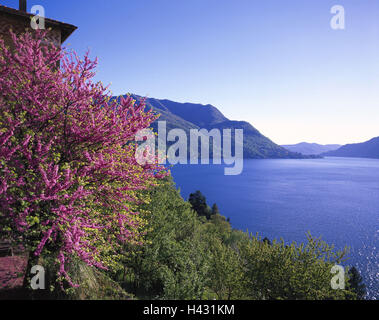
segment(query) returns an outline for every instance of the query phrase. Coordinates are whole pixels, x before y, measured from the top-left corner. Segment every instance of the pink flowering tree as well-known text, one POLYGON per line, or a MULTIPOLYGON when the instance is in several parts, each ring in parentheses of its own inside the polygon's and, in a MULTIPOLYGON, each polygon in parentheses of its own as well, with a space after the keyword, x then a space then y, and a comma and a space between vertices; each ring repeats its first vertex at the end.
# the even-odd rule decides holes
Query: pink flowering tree
POLYGON ((135 159, 136 145, 133 140, 137 131, 148 127, 157 117, 150 111, 146 111, 143 102, 138 104, 130 98, 112 99, 106 87, 92 81, 96 62, 89 59, 88 54, 81 60, 75 53, 67 53, 45 42, 43 32, 17 36, 12 33, 13 43, 11 50, 0 39, 0 235, 23 245, 29 253, 29 267, 38 262, 38 257, 44 254, 55 255, 59 268, 59 277, 74 285, 65 267, 73 256, 92 266, 105 269, 112 267, 124 243, 138 243, 142 223, 136 208, 144 200, 139 191, 155 185, 159 179, 167 174, 162 167, 155 165, 140 166, 135 159))

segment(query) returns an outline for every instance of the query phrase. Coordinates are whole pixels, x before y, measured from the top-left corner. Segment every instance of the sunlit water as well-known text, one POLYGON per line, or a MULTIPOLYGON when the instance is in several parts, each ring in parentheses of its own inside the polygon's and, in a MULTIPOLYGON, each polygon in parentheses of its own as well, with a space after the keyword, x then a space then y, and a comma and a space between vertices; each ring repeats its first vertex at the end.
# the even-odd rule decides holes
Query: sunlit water
POLYGON ((379 160, 351 158, 327 158, 307 160, 245 160, 243 174, 236 176, 225 176, 223 165, 177 165, 171 170, 175 181, 186 199, 190 193, 199 190, 207 197, 208 204, 217 203, 221 213, 230 218, 233 227, 262 235, 272 239, 282 238, 286 241, 304 241, 309 230, 313 236, 322 236, 323 240, 335 244, 337 248, 350 247, 349 259, 345 264, 354 265, 359 269, 368 288, 370 299, 379 299, 379 160))

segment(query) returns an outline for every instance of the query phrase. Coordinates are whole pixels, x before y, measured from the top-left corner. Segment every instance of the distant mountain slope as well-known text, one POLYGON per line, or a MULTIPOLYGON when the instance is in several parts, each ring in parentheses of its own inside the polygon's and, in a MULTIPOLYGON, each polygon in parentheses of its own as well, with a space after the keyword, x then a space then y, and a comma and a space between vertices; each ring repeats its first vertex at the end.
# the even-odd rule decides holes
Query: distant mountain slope
POLYGON ((206 105, 187 103, 182 103, 174 102, 169 100, 165 100, 149 99, 150 104, 155 107, 158 105, 166 107, 167 110, 173 114, 187 121, 192 123, 201 128, 209 127, 215 124, 223 122, 228 120, 218 109, 211 105, 206 105))
POLYGON ((330 151, 323 154, 325 156, 346 157, 350 157, 373 158, 379 158, 379 136, 366 142, 353 144, 349 144, 345 145, 338 149, 334 151, 330 151))
POLYGON ((300 153, 304 155, 319 155, 326 152, 336 150, 341 147, 341 145, 335 144, 322 145, 314 143, 309 143, 304 142, 300 143, 291 145, 282 145, 282 148, 283 147, 290 151, 300 153))
MULTIPOLYGON (((162 100, 152 98, 148 98, 146 101, 147 108, 151 108, 161 115, 158 121, 167 121, 167 129, 180 128, 187 132, 191 129, 198 129, 203 128, 209 130, 214 128, 223 129, 232 129, 232 133, 236 129, 244 129, 244 157, 260 159, 267 158, 306 158, 301 153, 292 152, 276 144, 262 134, 249 123, 244 121, 232 121, 228 119, 215 107, 211 105, 205 105, 189 103, 180 103, 164 99, 162 100)), ((136 95, 131 96, 138 101, 142 98, 136 95)), ((156 130, 157 126, 156 123, 151 126, 156 130)))

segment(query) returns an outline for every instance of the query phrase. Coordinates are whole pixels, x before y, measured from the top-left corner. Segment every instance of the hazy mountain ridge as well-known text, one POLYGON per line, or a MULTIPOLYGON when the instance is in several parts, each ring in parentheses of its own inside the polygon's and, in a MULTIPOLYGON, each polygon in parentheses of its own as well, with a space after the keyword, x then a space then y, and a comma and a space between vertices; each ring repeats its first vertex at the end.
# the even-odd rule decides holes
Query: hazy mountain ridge
MULTIPOLYGON (((191 103, 180 103, 165 99, 146 98, 146 104, 147 108, 151 108, 161 115, 158 121, 167 121, 167 131, 177 127, 187 132, 191 129, 198 129, 203 128, 209 130, 214 128, 221 129, 231 129, 233 134, 235 129, 244 129, 244 158, 264 159, 265 158, 291 158, 296 159, 307 158, 310 156, 305 156, 299 153, 292 152, 274 143, 268 138, 264 136, 255 128, 249 123, 245 121, 234 121, 227 118, 215 107, 210 104, 206 105, 191 103)), ((131 96, 138 101, 142 98, 137 95, 131 96)), ((157 128, 157 122, 152 125, 155 131, 157 128)))
POLYGON ((304 155, 319 155, 326 152, 336 150, 342 146, 337 144, 320 145, 322 144, 313 143, 301 142, 301 143, 289 145, 280 145, 290 151, 300 153, 304 155))
POLYGON ((325 156, 346 157, 374 158, 379 158, 379 137, 375 137, 368 141, 361 143, 349 144, 345 145, 334 151, 330 151, 321 155, 325 156))

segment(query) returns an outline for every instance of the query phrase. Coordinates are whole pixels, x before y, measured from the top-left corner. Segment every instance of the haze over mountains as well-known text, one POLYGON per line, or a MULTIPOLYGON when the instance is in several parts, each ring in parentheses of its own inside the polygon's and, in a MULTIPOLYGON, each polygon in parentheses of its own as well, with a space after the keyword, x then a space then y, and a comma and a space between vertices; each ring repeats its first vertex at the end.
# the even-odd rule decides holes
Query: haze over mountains
POLYGON ((362 143, 348 144, 343 146, 336 150, 327 152, 322 154, 322 156, 346 157, 350 157, 371 158, 379 158, 379 136, 368 141, 362 143))
POLYGON ((320 145, 322 144, 313 143, 309 143, 304 142, 300 143, 291 145, 283 145, 281 146, 287 149, 287 150, 300 153, 304 155, 319 155, 326 152, 336 150, 342 146, 337 144, 320 145))
MULTIPOLYGON (((298 153, 290 151, 274 143, 268 138, 264 136, 255 128, 250 123, 243 121, 235 121, 227 119, 217 108, 211 105, 206 105, 190 103, 180 103, 164 99, 164 100, 150 98, 145 101, 148 108, 152 108, 161 115, 158 121, 167 121, 167 131, 175 128, 179 128, 189 132, 190 129, 205 129, 210 130, 214 128, 219 129, 232 129, 232 136, 235 129, 244 129, 244 158, 264 159, 267 158, 301 158, 308 157, 298 153)), ((131 96, 138 101, 142 97, 135 95, 131 96)), ((158 125, 155 122, 152 127, 156 130, 158 125)))

